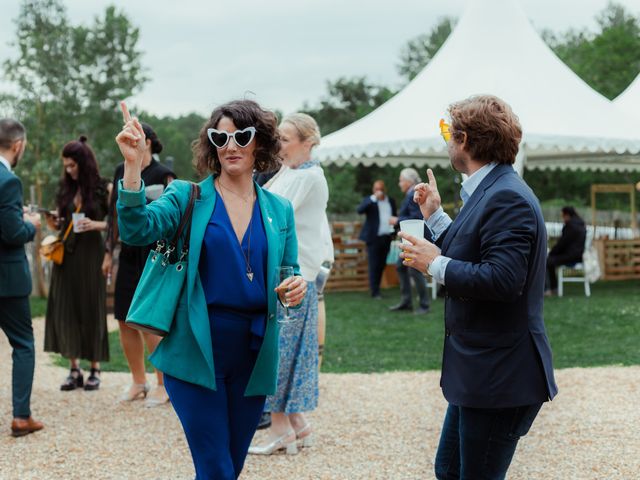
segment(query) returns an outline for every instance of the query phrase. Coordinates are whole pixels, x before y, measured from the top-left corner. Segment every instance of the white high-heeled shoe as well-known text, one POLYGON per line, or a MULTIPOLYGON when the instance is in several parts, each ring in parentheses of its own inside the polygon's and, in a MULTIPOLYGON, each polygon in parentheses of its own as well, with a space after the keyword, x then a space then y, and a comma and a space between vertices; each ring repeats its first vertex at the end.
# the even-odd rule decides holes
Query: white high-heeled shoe
POLYGON ((290 431, 267 444, 261 445, 254 445, 250 446, 248 452, 249 454, 264 455, 270 455, 280 450, 285 450, 286 455, 294 455, 298 453, 297 443, 295 437, 295 432, 291 429, 290 431), (286 443, 286 439, 294 437, 292 441, 286 443))
POLYGON ((147 396, 144 404, 146 408, 153 408, 165 404, 169 402, 169 397, 163 384, 158 386, 150 392, 147 396))
POLYGON ((133 384, 125 390, 125 391, 119 398, 119 402, 124 403, 133 401, 139 399, 145 398, 150 390, 150 384, 147 382, 143 384, 133 384))
POLYGON ((304 448, 312 447, 314 444, 314 439, 313 432, 311 432, 311 424, 307 423, 305 426, 295 432, 296 436, 296 440, 299 447, 304 448), (310 432, 301 437, 302 433, 303 434, 308 431, 310 432))

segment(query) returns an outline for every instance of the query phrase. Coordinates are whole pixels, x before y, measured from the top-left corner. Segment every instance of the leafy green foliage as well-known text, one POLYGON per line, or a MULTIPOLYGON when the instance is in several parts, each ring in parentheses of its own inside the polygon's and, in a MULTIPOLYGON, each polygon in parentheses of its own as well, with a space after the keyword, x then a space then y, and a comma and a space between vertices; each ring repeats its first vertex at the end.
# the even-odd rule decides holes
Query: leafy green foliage
POLYGON ((140 118, 145 122, 151 125, 156 132, 163 146, 163 150, 160 155, 165 159, 169 157, 173 157, 173 169, 180 179, 196 180, 197 176, 192 162, 193 156, 191 148, 191 144, 198 138, 200 130, 205 122, 206 118, 194 113, 178 117, 157 117, 149 114, 141 113, 140 118))
POLYGON ((400 55, 400 61, 397 67, 398 73, 409 81, 413 80, 431 60, 449 36, 455 26, 456 19, 449 17, 443 17, 438 22, 429 32, 420 35, 408 41, 406 45, 402 48, 400 55))
POLYGON ((23 2, 16 23, 18 57, 4 62, 7 79, 16 83, 20 93, 14 97, 4 97, 4 108, 23 121, 27 129, 28 151, 18 170, 26 184, 36 184, 42 197, 37 203, 46 205, 51 203, 61 169, 60 152, 65 143, 85 134, 95 152, 104 176, 110 177, 120 155, 113 139, 122 124, 117 102, 140 90, 146 81, 141 62, 141 52, 136 48, 140 31, 133 26, 125 15, 110 7, 89 26, 74 26, 69 23, 62 0, 30 0, 23 2))
MULTIPOLYGON (((629 184, 637 182, 639 177, 637 172, 568 171, 548 170, 525 170, 524 175, 525 180, 543 203, 553 203, 557 206, 571 205, 577 207, 590 207, 591 203, 590 190, 591 185, 600 183, 609 184, 629 184)), ((618 194, 598 195, 597 204, 598 210, 614 210, 629 211, 630 207, 628 195, 618 194)), ((636 195, 636 209, 640 212, 640 196, 636 195)))
POLYGON ((363 117, 391 98, 395 93, 386 87, 372 84, 367 81, 365 77, 346 78, 342 77, 334 81, 327 81, 327 95, 321 100, 319 105, 314 107, 304 104, 302 111, 314 117, 320 128, 322 135, 326 135, 346 126, 363 117))
POLYGON ((548 32, 544 32, 544 38, 557 55, 577 74, 594 89, 610 99, 615 98, 631 83, 640 70, 640 18, 631 14, 620 4, 611 3, 597 16, 598 31, 594 33, 584 30, 570 30, 564 34, 556 35, 548 32))

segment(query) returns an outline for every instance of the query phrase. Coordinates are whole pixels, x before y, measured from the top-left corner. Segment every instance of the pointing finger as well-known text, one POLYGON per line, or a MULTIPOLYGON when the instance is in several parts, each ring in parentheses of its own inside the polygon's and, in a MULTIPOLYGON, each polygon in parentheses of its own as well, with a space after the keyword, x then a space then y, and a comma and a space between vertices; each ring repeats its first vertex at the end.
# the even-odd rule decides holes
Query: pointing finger
POLYGON ((432 169, 427 169, 427 174, 429 181, 429 185, 433 188, 437 188, 437 183, 434 175, 432 169))
POLYGON ((145 134, 142 126, 137 117, 134 117, 133 121, 136 131, 137 129, 137 133, 141 139, 146 139, 146 135, 145 134))
POLYGON ((125 124, 129 122, 131 120, 131 116, 126 105, 125 101, 121 101, 120 104, 121 109, 123 114, 123 119, 125 124))

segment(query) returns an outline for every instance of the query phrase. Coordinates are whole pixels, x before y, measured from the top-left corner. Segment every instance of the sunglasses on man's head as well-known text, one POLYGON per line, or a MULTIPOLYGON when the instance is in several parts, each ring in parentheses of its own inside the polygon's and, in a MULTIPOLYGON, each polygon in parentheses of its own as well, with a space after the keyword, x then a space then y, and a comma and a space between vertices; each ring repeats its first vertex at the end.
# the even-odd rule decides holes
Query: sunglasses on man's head
POLYGON ((253 139, 256 133, 256 128, 251 126, 241 130, 237 130, 232 133, 211 128, 207 129, 207 134, 209 139, 214 146, 218 148, 224 148, 228 143, 232 136, 237 146, 243 148, 248 146, 253 139))
POLYGON ((451 138, 451 134, 450 125, 445 122, 444 119, 440 119, 439 125, 440 129, 440 133, 445 142, 449 142, 451 138))

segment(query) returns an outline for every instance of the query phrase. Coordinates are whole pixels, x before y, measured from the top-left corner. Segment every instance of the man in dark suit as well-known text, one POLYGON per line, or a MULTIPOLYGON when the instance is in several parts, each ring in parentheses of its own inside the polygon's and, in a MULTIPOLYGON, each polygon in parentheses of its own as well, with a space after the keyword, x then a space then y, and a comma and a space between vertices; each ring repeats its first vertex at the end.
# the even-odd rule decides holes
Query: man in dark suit
MULTIPOLYGON (((398 259, 396 267, 400 283, 401 298, 400 303, 388 308, 392 311, 413 311, 412 300, 411 278, 417 290, 419 301, 419 306, 414 313, 419 314, 423 314, 428 313, 430 306, 430 302, 427 290, 427 284, 425 276, 420 272, 414 269, 409 268, 403 263, 402 259, 398 259)), ((391 222, 399 228, 401 221, 412 219, 423 219, 419 206, 413 200, 415 186, 422 181, 416 169, 410 168, 406 168, 400 171, 399 180, 399 186, 401 190, 405 195, 400 207, 397 218, 393 217, 391 222)))
POLYGON ((13 409, 12 435, 16 437, 28 434, 43 428, 43 424, 31 418, 30 401, 35 363, 35 352, 29 300, 29 296, 32 287, 29 266, 25 253, 24 244, 32 240, 40 223, 40 216, 23 211, 21 181, 12 171, 23 155, 26 145, 26 133, 22 123, 11 119, 0 119, 0 327, 6 335, 13 349, 12 395, 13 409))
POLYGON ((446 289, 445 326, 441 387, 449 405, 445 418, 435 463, 435 471, 437 479, 504 479, 520 437, 527 433, 543 403, 553 398, 557 392, 552 365, 552 356, 543 321, 543 296, 546 254, 546 230, 539 203, 533 192, 512 168, 522 135, 518 119, 507 104, 496 97, 483 95, 452 104, 449 108, 452 126, 442 125, 442 131, 453 168, 469 176, 462 185, 463 208, 453 222, 443 211, 433 172, 428 170, 429 183, 416 186, 415 200, 419 204, 435 243, 401 234, 413 244, 404 246, 401 255, 406 264, 423 272, 428 270, 446 289))
POLYGON ((395 201, 386 195, 384 181, 378 180, 373 183, 372 195, 365 197, 357 209, 357 213, 366 215, 365 222, 361 231, 359 238, 367 244, 367 249, 370 291, 373 298, 382 298, 380 294, 380 284, 390 247, 392 234, 394 230, 392 219, 397 215, 395 201))
POLYGON ((578 215, 574 207, 568 206, 562 207, 562 217, 565 224, 562 230, 561 236, 548 254, 547 263, 547 288, 545 295, 553 295, 557 293, 557 281, 556 268, 562 265, 570 265, 581 262, 585 248, 586 232, 586 228, 584 220, 578 215))

